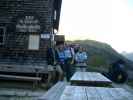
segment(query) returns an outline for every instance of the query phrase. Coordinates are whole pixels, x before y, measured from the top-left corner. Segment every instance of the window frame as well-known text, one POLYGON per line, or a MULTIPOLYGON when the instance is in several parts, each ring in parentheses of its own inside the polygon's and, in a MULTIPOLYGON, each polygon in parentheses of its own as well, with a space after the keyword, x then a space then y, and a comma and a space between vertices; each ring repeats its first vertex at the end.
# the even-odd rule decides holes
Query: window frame
POLYGON ((40 49, 40 35, 37 34, 31 34, 29 35, 29 40, 28 40, 28 50, 34 50, 34 51, 38 51, 40 49), (36 46, 35 48, 34 47, 32 48, 32 46, 33 44, 32 44, 34 42, 30 41, 30 40, 33 40, 33 37, 34 37, 34 40, 35 38, 38 38, 38 41, 37 41, 37 46, 36 46), (32 36, 30 37, 30 36, 32 36), (36 47, 38 47, 36 48, 36 47), (33 37, 32 37, 33 36, 33 37), (35 37, 34 36, 35 36, 35 37), (32 38, 31 38, 32 37, 32 38))
POLYGON ((58 20, 57 19, 57 10, 54 10, 54 21, 58 20))

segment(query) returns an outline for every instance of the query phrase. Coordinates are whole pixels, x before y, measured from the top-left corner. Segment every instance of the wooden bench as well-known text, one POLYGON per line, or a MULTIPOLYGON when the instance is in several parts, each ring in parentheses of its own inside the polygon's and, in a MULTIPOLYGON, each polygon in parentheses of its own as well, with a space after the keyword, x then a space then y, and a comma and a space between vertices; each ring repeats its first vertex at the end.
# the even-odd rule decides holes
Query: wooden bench
POLYGON ((59 100, 61 95, 62 95, 63 92, 65 88, 68 84, 69 83, 63 82, 57 82, 54 86, 47 91, 44 95, 37 99, 40 100, 59 100))
POLYGON ((23 81, 33 82, 33 88, 36 84, 37 85, 39 84, 37 83, 41 81, 41 78, 40 77, 36 77, 22 76, 12 75, 8 75, 0 74, 0 79, 9 80, 23 81))
POLYGON ((107 78, 102 75, 102 74, 95 72, 77 72, 72 76, 71 80, 70 80, 72 85, 88 86, 111 86, 112 82, 113 81, 111 81, 107 78))

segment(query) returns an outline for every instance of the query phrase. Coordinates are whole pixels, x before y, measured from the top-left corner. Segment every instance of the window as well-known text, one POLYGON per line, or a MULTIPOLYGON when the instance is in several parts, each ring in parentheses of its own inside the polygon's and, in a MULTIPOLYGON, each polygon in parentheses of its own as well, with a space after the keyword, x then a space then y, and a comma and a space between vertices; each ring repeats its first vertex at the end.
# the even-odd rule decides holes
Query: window
POLYGON ((39 46, 40 36, 38 35, 30 35, 29 38, 29 49, 32 50, 39 50, 39 46))
POLYGON ((0 27, 0 45, 3 44, 4 44, 4 40, 5 32, 5 28, 4 27, 0 27))

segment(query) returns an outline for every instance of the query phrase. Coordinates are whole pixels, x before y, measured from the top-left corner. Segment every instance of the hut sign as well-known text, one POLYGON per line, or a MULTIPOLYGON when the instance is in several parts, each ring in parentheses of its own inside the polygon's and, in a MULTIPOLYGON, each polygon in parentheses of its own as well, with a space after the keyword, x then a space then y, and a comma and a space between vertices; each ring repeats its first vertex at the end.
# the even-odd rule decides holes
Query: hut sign
POLYGON ((41 34, 41 38, 44 39, 49 39, 50 37, 50 33, 48 34, 49 33, 45 34, 41 34))
POLYGON ((33 16, 26 16, 22 18, 20 18, 17 22, 16 27, 16 31, 19 32, 39 32, 40 28, 40 24, 38 19, 37 19, 33 16))

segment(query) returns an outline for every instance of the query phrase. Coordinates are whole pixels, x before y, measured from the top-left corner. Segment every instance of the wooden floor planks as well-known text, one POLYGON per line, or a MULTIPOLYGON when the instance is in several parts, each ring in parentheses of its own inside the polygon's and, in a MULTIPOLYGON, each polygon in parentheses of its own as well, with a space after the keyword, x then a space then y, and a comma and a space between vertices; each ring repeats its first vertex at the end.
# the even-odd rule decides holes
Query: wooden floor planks
POLYGON ((46 94, 40 97, 38 100, 59 100, 61 95, 62 95, 63 92, 65 88, 65 86, 68 84, 64 82, 59 82, 55 84, 52 88, 47 91, 49 92, 46 92, 46 94))
POLYGON ((133 100, 133 98, 132 94, 131 94, 123 89, 121 88, 113 88, 97 87, 89 87, 81 86, 83 87, 79 86, 67 86, 64 91, 60 99, 61 100, 133 100))
POLYGON ((67 86, 65 89, 65 91, 64 91, 62 96, 61 96, 60 100, 87 100, 87 95, 85 93, 85 88, 83 87, 67 86))
POLYGON ((88 99, 86 100, 102 100, 99 94, 97 94, 97 91, 95 87, 90 87, 88 90, 86 87, 86 92, 88 99))

